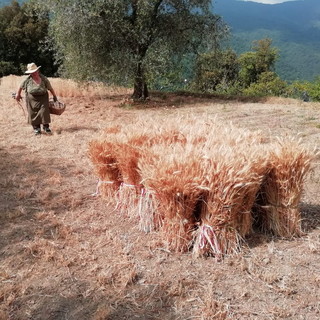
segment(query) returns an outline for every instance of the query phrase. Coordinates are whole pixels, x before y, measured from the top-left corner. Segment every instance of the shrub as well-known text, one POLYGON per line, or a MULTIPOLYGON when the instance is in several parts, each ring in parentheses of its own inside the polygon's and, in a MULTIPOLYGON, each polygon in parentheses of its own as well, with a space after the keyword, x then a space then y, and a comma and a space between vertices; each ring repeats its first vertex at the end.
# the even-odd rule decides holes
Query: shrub
POLYGON ((288 86, 286 82, 280 79, 276 73, 272 72, 263 72, 259 77, 257 82, 251 84, 248 88, 244 89, 243 93, 246 95, 251 96, 287 96, 288 94, 288 86))
POLYGON ((221 89, 229 88, 233 85, 236 80, 238 76, 238 71, 239 67, 236 53, 231 50, 226 50, 224 51, 218 50, 212 52, 201 54, 198 58, 196 65, 195 72, 195 78, 192 87, 193 89, 204 92, 212 92, 221 91, 221 89))
POLYGON ((19 70, 14 64, 13 62, 0 61, 0 77, 3 77, 12 74, 17 74, 19 70))
POLYGON ((290 87, 290 96, 294 98, 298 98, 303 100, 306 101, 320 101, 320 76, 318 76, 315 80, 314 82, 294 82, 290 87))

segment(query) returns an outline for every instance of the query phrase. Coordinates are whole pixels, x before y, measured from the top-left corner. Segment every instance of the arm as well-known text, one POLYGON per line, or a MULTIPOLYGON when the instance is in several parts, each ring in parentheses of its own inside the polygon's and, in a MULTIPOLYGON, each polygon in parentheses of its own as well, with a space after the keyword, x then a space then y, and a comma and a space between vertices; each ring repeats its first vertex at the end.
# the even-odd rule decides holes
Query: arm
POLYGON ((54 102, 58 101, 57 100, 57 97, 53 88, 48 78, 43 76, 41 77, 44 79, 47 90, 50 91, 53 97, 54 102))
POLYGON ((22 88, 20 87, 17 92, 15 99, 16 99, 19 103, 22 98, 21 94, 22 90, 22 88))
POLYGON ((27 93, 27 89, 28 83, 30 76, 22 82, 19 88, 15 97, 15 98, 19 103, 22 98, 21 94, 22 90, 25 90, 26 95, 27 93))
POLYGON ((58 101, 57 100, 57 97, 53 88, 51 87, 49 90, 51 93, 53 97, 54 102, 58 101))

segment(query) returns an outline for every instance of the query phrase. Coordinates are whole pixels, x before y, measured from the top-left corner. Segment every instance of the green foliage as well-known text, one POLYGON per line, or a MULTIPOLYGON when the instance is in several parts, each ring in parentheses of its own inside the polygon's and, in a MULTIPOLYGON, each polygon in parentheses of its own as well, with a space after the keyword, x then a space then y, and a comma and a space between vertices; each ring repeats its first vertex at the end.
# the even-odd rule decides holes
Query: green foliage
POLYGON ((320 101, 320 76, 319 76, 312 82, 306 82, 308 81, 302 82, 294 82, 290 87, 290 95, 295 98, 299 98, 306 101, 312 100, 310 101, 320 101))
POLYGON ((216 93, 221 94, 225 96, 235 96, 242 95, 243 93, 243 88, 241 83, 237 80, 238 81, 234 81, 231 85, 226 85, 223 83, 217 85, 216 89, 216 93))
POLYGON ((288 88, 287 83, 279 78, 276 73, 268 71, 260 74, 257 82, 253 83, 247 88, 243 89, 243 94, 249 96, 288 96, 288 88))
POLYGON ((315 81, 310 83, 307 90, 307 93, 310 97, 312 101, 320 101, 320 76, 318 77, 317 77, 315 81))
POLYGON ((19 72, 19 68, 16 67, 13 62, 10 62, 0 61, 0 77, 2 77, 11 74, 18 74, 19 72))
POLYGON ((236 54, 231 50, 217 50, 210 52, 199 55, 196 65, 195 72, 195 77, 193 86, 195 90, 205 92, 211 92, 215 91, 219 85, 219 90, 225 91, 232 87, 235 82, 237 78, 238 72, 239 67, 236 54))
POLYGON ((205 43, 210 47, 215 46, 225 34, 227 29, 220 18, 210 12, 211 0, 142 0, 138 1, 132 0, 115 1, 111 0, 70 0, 66 2, 57 0, 49 0, 45 2, 38 0, 38 7, 46 8, 52 12, 51 33, 63 60, 63 71, 70 77, 82 80, 99 80, 127 85, 134 85, 134 98, 144 98, 148 95, 147 86, 154 74, 162 75, 166 73, 168 65, 167 60, 171 60, 171 57, 180 57, 199 48, 205 43))
POLYGON ((260 75, 265 72, 272 71, 275 63, 278 56, 277 49, 271 47, 272 41, 271 39, 263 39, 258 41, 254 41, 252 47, 253 51, 247 52, 240 55, 239 60, 240 66, 240 70, 239 74, 240 80, 245 88, 250 86, 253 83, 257 82, 260 75))
POLYGON ((18 1, 13 1, 11 5, 0 8, 0 61, 1 75, 3 76, 9 74, 19 74, 23 73, 28 63, 33 62, 42 66, 47 75, 52 75, 55 71, 53 64, 52 52, 44 49, 43 44, 46 38, 48 30, 48 16, 38 17, 30 4, 19 5, 18 1))
POLYGON ((278 77, 275 73, 271 71, 274 67, 275 62, 278 56, 277 49, 271 47, 272 39, 263 39, 258 41, 254 41, 252 47, 252 51, 244 53, 238 58, 235 52, 228 50, 224 51, 220 50, 216 50, 212 52, 201 54, 198 59, 195 72, 196 74, 194 82, 193 89, 204 92, 214 92, 229 95, 236 95, 243 94, 255 96, 274 95, 279 95, 286 94, 286 90, 287 84, 278 77))

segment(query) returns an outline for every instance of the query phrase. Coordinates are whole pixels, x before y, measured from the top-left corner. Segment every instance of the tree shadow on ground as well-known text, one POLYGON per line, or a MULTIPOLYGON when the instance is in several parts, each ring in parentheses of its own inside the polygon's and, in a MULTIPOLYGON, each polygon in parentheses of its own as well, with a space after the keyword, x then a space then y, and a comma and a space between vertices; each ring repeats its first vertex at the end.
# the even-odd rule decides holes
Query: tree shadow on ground
POLYGON ((315 229, 319 228, 320 226, 320 205, 317 205, 305 203, 301 203, 300 207, 302 223, 302 229, 303 231, 308 233, 315 229))
MULTIPOLYGON (((16 150, 11 154, 3 150, 0 150, 0 155, 2 160, 0 163, 0 222, 1 220, 0 229, 1 233, 6 231, 6 238, 11 236, 8 233, 7 226, 11 223, 22 223, 26 220, 31 220, 33 217, 33 213, 37 210, 33 208, 40 206, 39 202, 33 197, 34 193, 33 187, 34 180, 25 181, 25 176, 31 169, 35 170, 39 173, 39 177, 43 174, 42 170, 36 166, 35 162, 24 161, 23 154, 16 151, 16 150), (25 212, 25 208, 28 208, 28 212, 25 212)), ((5 238, 1 236, 0 248, 1 250, 1 245, 5 238)), ((16 232, 14 229, 12 233, 16 232)))
POLYGON ((84 281, 77 280, 77 279, 66 278, 62 279, 62 283, 51 286, 44 289, 40 287, 35 289, 27 295, 24 295, 15 300, 13 305, 14 313, 14 319, 19 320, 31 319, 34 320, 40 320, 44 319, 49 320, 57 320, 68 319, 72 320, 85 319, 92 319, 92 315, 97 308, 98 303, 90 297, 84 297, 88 286, 84 281), (64 292, 67 295, 60 294, 64 292), (39 298, 35 300, 36 296, 39 298))
POLYGON ((41 295, 42 299, 37 301, 35 310, 30 311, 30 302, 35 298, 32 294, 28 296, 23 296, 15 302, 15 308, 17 311, 15 314, 15 320, 26 320, 25 315, 29 313, 31 320, 61 320, 63 319, 76 320, 80 319, 93 320, 97 319, 102 320, 134 320, 132 319, 147 320, 160 319, 173 320, 178 318, 174 311, 174 304, 167 292, 156 285, 145 286, 137 285, 132 285, 120 294, 113 287, 104 295, 97 292, 86 295, 86 292, 90 292, 88 283, 75 278, 71 279, 64 279, 62 284, 57 284, 58 287, 52 287, 45 290, 39 289, 36 294, 41 295), (57 292, 64 292, 69 292, 68 296, 57 295, 57 292))
POLYGON ((267 97, 256 97, 234 96, 221 95, 217 94, 203 93, 196 93, 184 91, 171 92, 167 92, 153 91, 148 99, 144 100, 133 100, 128 96, 122 100, 117 106, 121 108, 128 108, 128 106, 135 109, 158 108, 177 108, 184 107, 187 105, 193 105, 197 103, 206 103, 210 102, 221 103, 262 103, 269 102, 267 97))
MULTIPOLYGON (((35 235, 40 229, 45 230, 55 227, 48 221, 40 221, 34 216, 40 212, 45 212, 53 208, 63 210, 67 208, 68 202, 61 204, 51 199, 55 197, 58 198, 63 196, 63 190, 60 190, 59 186, 53 187, 47 182, 48 168, 46 160, 38 160, 36 156, 31 158, 25 150, 13 149, 10 152, 0 149, 0 156, 2 160, 0 163, 0 256, 8 255, 9 253, 14 254, 14 251, 7 250, 4 248, 12 246, 16 243, 34 239, 35 235)), ((50 168, 54 167, 61 171, 66 170, 66 167, 61 165, 58 160, 51 159, 50 164, 50 168)))
MULTIPOLYGON (((55 212, 63 212, 73 205, 70 197, 64 201, 60 201, 64 196, 64 190, 57 185, 51 185, 48 180, 48 172, 53 168, 63 174, 66 170, 72 170, 72 166, 68 167, 59 163, 59 159, 51 159, 49 170, 47 161, 18 148, 11 148, 9 152, 0 148, 0 155, 1 159, 0 166, 0 257, 1 263, 0 270, 2 279, 14 275, 12 279, 3 282, 0 288, 0 295, 3 299, 0 303, 0 309, 7 310, 8 319, 90 319, 89 314, 96 305, 90 300, 85 298, 86 294, 85 284, 67 273, 60 283, 61 265, 53 275, 49 269, 46 276, 33 274, 36 282, 29 283, 24 276, 38 264, 50 265, 55 268, 54 259, 61 256, 56 256, 59 246, 65 240, 56 241, 57 230, 63 225, 55 218, 55 212), (64 291, 69 293, 70 289, 76 296, 73 300, 63 296, 64 291), (37 309, 37 304, 41 304, 41 310, 37 309), (57 196, 58 200, 49 198, 57 196), (13 297, 9 303, 10 295, 13 297), (51 252, 52 247, 55 251, 51 252)), ((64 272, 65 267, 62 260, 62 268, 64 272)))
POLYGON ((83 126, 74 126, 76 127, 71 127, 59 129, 59 133, 66 132, 71 133, 79 131, 89 131, 96 132, 100 130, 98 129, 93 127, 83 126))

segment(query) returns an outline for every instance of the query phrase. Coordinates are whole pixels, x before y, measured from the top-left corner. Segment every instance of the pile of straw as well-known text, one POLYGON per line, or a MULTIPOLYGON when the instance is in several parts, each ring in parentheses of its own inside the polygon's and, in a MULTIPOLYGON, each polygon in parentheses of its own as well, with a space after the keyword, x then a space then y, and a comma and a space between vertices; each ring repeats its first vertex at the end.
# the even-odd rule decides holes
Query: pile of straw
POLYGON ((225 254, 237 252, 246 236, 253 232, 254 228, 280 236, 287 237, 299 235, 301 231, 300 214, 298 208, 305 176, 310 168, 312 153, 302 147, 300 142, 293 139, 284 139, 275 141, 259 132, 252 132, 214 119, 198 120, 186 117, 178 119, 174 118, 156 122, 152 119, 139 120, 132 125, 124 127, 112 127, 105 130, 101 137, 90 144, 89 153, 100 180, 105 182, 102 194, 115 200, 117 208, 120 212, 138 220, 140 229, 146 232, 154 230, 161 233, 170 250, 184 252, 192 249, 196 255, 213 255, 219 258, 225 254))

